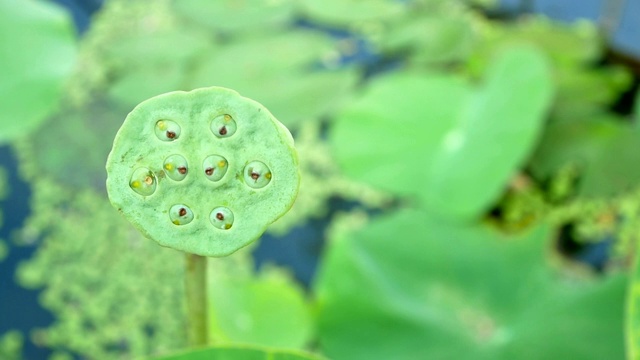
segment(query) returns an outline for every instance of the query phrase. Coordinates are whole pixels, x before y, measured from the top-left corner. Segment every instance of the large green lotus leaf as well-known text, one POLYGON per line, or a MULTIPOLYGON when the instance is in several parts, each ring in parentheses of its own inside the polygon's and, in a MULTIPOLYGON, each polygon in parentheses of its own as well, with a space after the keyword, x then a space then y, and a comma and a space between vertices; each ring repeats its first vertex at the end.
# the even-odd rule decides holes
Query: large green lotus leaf
POLYGON ((551 102, 553 90, 549 68, 544 58, 532 48, 513 48, 501 56, 488 68, 483 85, 468 102, 455 126, 445 137, 436 154, 431 173, 423 187, 423 195, 430 206, 443 212, 462 217, 473 217, 479 215, 498 197, 516 170, 529 154, 536 141, 544 123, 546 111, 551 102))
POLYGON ((154 360, 323 360, 323 358, 313 354, 301 352, 244 346, 236 346, 232 347, 213 347, 204 349, 190 350, 177 354, 151 358, 154 360))
POLYGON ((640 130, 625 123, 620 119, 612 115, 600 114, 591 118, 583 119, 568 119, 551 123, 545 130, 544 136, 531 161, 530 167, 534 175, 541 180, 547 179, 565 165, 571 165, 576 166, 580 174, 580 180, 578 184, 578 193, 585 196, 610 196, 629 190, 640 183, 640 170, 637 166, 637 150, 640 146, 640 130))
POLYGON ((73 68, 76 51, 73 25, 65 12, 56 6, 43 1, 0 0, 0 57, 2 61, 2 69, 0 73, 0 123, 2 127, 0 134, 0 142, 4 142, 23 135, 32 130, 57 107, 61 93, 63 83, 73 68))
POLYGON ((495 200, 534 144, 543 121, 546 108, 550 102, 552 90, 547 64, 539 53, 529 47, 513 47, 497 59, 488 70, 483 85, 474 89, 458 77, 408 74, 395 74, 379 79, 358 99, 340 114, 331 134, 331 140, 337 160, 347 174, 357 179, 401 195, 417 195, 426 207, 440 213, 458 218, 469 218, 477 216, 495 200))
POLYGON ((303 13, 314 21, 338 26, 351 25, 358 22, 371 22, 379 20, 385 20, 405 14, 409 8, 399 1, 377 0, 370 0, 366 1, 358 0, 302 0, 300 5, 303 13))
POLYGON ((211 343, 221 344, 232 343, 249 343, 255 345, 294 349, 302 349, 310 340, 312 333, 311 313, 305 299, 304 291, 283 271, 273 268, 263 268, 257 276, 253 273, 251 261, 238 260, 239 254, 226 260, 210 261, 208 274, 209 328, 211 343))
POLYGON ((550 267, 547 260, 549 228, 538 228, 518 237, 507 237, 483 225, 458 226, 420 212, 405 210, 373 221, 356 231, 345 228, 335 231, 317 282, 319 331, 321 350, 334 360, 385 359, 596 359, 623 357, 623 340, 622 331, 625 278, 617 275, 596 279, 564 276, 550 267))
POLYGON ((235 32, 252 30, 286 24, 292 20, 293 10, 293 2, 289 0, 270 1, 266 0, 219 0, 215 1, 203 0, 174 0, 172 5, 176 12, 188 20, 213 30, 228 32, 235 32))
POLYGON ((409 73, 394 73, 377 79, 353 102, 340 113, 331 129, 330 140, 337 160, 347 175, 366 182, 382 189, 402 195, 418 193, 428 175, 430 156, 436 153, 437 149, 445 135, 453 126, 470 94, 467 84, 460 78, 441 75, 429 75, 409 73))
POLYGON ((336 108, 344 99, 349 90, 354 86, 357 79, 356 73, 348 69, 333 71, 313 70, 322 57, 330 51, 332 44, 326 36, 304 32, 292 32, 269 37, 251 38, 222 48, 209 56, 207 61, 203 62, 194 75, 193 87, 217 85, 236 89, 250 97, 257 99, 271 110, 285 125, 290 126, 302 120, 314 119, 336 108))

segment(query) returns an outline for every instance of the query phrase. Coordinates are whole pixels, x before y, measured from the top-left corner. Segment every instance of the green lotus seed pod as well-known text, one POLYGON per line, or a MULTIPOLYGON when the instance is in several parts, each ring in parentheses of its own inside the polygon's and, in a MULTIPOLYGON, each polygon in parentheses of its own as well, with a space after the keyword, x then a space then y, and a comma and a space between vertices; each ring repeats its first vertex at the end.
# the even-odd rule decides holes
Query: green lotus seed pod
POLYGON ((154 97, 139 104, 126 118, 116 137, 106 165, 108 175, 107 188, 111 203, 144 234, 164 246, 205 256, 226 256, 256 240, 265 231, 267 226, 288 211, 296 197, 299 184, 298 161, 291 134, 268 110, 258 103, 226 88, 213 87, 184 92, 173 92, 154 97))

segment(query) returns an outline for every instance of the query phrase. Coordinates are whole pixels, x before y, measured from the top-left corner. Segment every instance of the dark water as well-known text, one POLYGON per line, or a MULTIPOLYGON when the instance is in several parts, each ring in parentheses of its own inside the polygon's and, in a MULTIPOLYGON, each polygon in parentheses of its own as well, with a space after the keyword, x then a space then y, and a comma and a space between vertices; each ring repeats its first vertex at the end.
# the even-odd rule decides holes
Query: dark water
POLYGON ((9 253, 7 258, 0 262, 0 335, 10 330, 19 330, 25 337, 25 359, 45 359, 50 352, 46 349, 38 348, 28 340, 29 331, 34 328, 48 326, 53 320, 52 315, 38 305, 39 292, 22 288, 15 281, 15 270, 20 262, 31 257, 36 248, 32 246, 14 246, 10 240, 13 232, 21 228, 29 212, 28 205, 30 194, 29 186, 18 178, 17 165, 11 151, 6 145, 0 149, 0 164, 8 173, 9 190, 7 198, 0 202, 4 221, 0 231, 0 238, 4 239, 9 246, 9 253))

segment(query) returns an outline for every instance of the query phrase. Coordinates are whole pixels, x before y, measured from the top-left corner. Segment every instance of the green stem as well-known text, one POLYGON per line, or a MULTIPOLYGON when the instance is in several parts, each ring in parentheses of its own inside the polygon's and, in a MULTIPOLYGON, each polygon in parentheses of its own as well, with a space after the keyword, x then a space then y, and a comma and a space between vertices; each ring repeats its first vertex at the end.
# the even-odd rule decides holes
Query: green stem
POLYGON ((188 338, 190 346, 199 346, 206 345, 208 336, 207 331, 207 314, 206 285, 207 258, 205 257, 193 254, 186 254, 186 263, 185 284, 188 320, 188 338))

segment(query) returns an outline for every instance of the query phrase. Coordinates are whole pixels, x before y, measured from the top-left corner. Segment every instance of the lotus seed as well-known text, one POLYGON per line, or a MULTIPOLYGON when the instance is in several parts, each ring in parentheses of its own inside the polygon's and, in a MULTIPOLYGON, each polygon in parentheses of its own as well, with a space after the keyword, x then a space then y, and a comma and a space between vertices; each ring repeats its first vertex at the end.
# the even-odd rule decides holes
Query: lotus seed
POLYGON ((176 122, 169 120, 159 120, 156 124, 155 129, 155 133, 158 138, 163 141, 173 141, 179 138, 181 132, 181 128, 176 122))
POLYGON ((272 178, 272 174, 268 166, 262 162, 258 161, 253 161, 246 165, 243 172, 244 176, 245 183, 252 188, 262 188, 266 186, 270 182, 272 178))
POLYGON ((228 114, 217 116, 212 120, 211 125, 211 130, 216 137, 222 138, 231 136, 235 133, 237 129, 237 125, 234 119, 228 114))
POLYGON ((211 213, 210 218, 211 222, 216 228, 224 230, 229 230, 232 226, 234 221, 234 217, 233 212, 229 209, 225 207, 215 207, 211 213))
POLYGON ((183 204, 178 204, 172 206, 169 211, 169 216, 172 223, 176 225, 185 225, 191 223, 194 218, 194 215, 190 208, 183 204))
POLYGON ((216 182, 223 178, 226 173, 228 168, 228 164, 227 160, 223 157, 219 155, 211 155, 204 159, 203 166, 206 177, 211 181, 216 182))
POLYGON ((156 189, 157 182, 155 176, 152 171, 146 168, 139 168, 134 171, 131 177, 129 182, 130 188, 139 194, 144 196, 148 196, 154 193, 156 189))
POLYGON ((179 181, 184 180, 187 174, 188 170, 188 165, 186 160, 182 155, 175 154, 168 157, 164 162, 163 168, 168 177, 175 181, 179 181))

